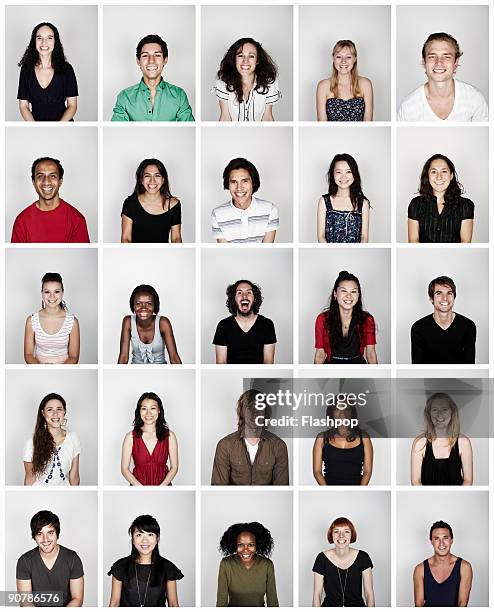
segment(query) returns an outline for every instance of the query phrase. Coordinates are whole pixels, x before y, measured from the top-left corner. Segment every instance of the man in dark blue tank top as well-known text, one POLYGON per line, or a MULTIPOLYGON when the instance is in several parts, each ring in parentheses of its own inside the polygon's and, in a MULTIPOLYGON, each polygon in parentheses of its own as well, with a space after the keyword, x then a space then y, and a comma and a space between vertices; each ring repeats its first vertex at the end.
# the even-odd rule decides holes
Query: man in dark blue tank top
POLYGON ((425 560, 415 567, 413 576, 414 586, 414 599, 416 607, 464 607, 468 605, 473 575, 471 563, 450 553, 453 542, 453 534, 451 526, 443 521, 437 521, 431 526, 429 536, 434 552, 433 556, 425 560))

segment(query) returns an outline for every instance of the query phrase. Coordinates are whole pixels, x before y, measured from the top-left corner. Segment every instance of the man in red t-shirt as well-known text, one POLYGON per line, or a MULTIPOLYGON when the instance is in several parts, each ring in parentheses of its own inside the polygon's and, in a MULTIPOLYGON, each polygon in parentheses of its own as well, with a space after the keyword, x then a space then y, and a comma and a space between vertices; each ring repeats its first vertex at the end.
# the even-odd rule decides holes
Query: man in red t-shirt
POLYGON ((17 216, 13 226, 11 243, 89 243, 89 237, 85 218, 77 209, 59 197, 59 189, 62 184, 64 171, 59 160, 48 157, 43 157, 34 161, 31 170, 32 183, 39 199, 25 209, 17 216))

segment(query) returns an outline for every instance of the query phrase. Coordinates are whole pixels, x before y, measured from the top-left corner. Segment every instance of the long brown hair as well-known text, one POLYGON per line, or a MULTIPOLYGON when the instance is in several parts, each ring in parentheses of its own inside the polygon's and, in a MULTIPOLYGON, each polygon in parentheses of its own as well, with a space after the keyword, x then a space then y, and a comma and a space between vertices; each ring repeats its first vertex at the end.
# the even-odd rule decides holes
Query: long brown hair
POLYGON ((426 437, 427 441, 432 443, 437 437, 436 431, 432 421, 431 412, 433 405, 436 400, 443 400, 447 402, 451 413, 451 417, 448 429, 449 446, 453 447, 460 435, 460 424, 458 406, 448 393, 440 392, 436 392, 428 398, 424 410, 424 431, 423 436, 426 437))
MULTIPOLYGON (((357 52, 355 44, 350 40, 339 40, 335 45, 332 51, 332 59, 335 54, 345 48, 349 48, 355 58, 355 62, 352 68, 350 76, 351 78, 351 89, 352 97, 362 97, 363 94, 359 86, 359 76, 357 66, 357 52)), ((333 59, 332 65, 332 73, 330 79, 330 90, 336 99, 338 96, 338 72, 335 68, 333 59)))
POLYGON ((55 450, 56 446, 54 439, 48 429, 43 412, 44 408, 50 400, 57 400, 62 404, 65 414, 66 410, 66 403, 63 397, 56 393, 50 393, 41 400, 38 410, 35 428, 33 436, 33 456, 32 460, 34 475, 38 476, 43 473, 55 450))

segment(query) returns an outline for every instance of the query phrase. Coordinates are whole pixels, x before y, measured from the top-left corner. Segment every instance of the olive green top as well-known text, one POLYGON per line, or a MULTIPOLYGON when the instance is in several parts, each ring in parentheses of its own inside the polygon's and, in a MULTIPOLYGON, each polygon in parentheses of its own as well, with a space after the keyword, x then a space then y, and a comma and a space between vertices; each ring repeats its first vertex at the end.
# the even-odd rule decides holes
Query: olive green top
POLYGON ((253 565, 249 568, 243 565, 236 554, 222 559, 219 567, 217 596, 216 607, 239 606, 262 607, 266 605, 270 607, 279 607, 276 589, 274 566, 272 561, 256 554, 253 565))

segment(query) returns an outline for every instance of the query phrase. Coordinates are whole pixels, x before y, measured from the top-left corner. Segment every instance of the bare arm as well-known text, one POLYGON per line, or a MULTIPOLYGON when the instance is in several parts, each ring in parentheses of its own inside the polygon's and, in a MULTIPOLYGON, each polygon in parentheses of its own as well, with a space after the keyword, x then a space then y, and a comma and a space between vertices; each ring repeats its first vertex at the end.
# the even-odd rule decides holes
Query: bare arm
POLYGON ((29 315, 26 320, 25 326, 24 343, 24 359, 27 364, 37 364, 39 363, 38 359, 34 356, 35 346, 35 336, 34 331, 32 327, 31 321, 31 317, 29 315))
POLYGON ((372 568, 369 567, 362 572, 363 586, 365 599, 367 607, 375 607, 375 599, 373 585, 373 581, 372 568))
POLYGON ((232 121, 229 110, 228 105, 228 101, 224 100, 219 100, 220 114, 219 121, 232 121))
POLYGON ((370 437, 367 436, 362 438, 362 442, 364 447, 364 458, 363 473, 360 484, 362 486, 368 485, 372 474, 373 466, 373 446, 370 437))
POLYGON ((182 243, 181 228, 181 224, 177 224, 177 225, 172 226, 170 232, 170 242, 173 243, 182 243))
POLYGON ((313 474, 315 479, 319 485, 324 486, 326 485, 325 479, 322 472, 322 468, 323 462, 322 458, 324 441, 322 436, 318 435, 314 441, 313 450, 313 456, 312 460, 313 466, 313 474))
POLYGON ((128 216, 121 214, 121 243, 132 243, 132 231, 133 221, 128 216))
POLYGON ((120 607, 120 603, 122 587, 122 582, 113 576, 112 577, 111 596, 110 598, 109 607, 120 607))
POLYGON ((329 82, 326 78, 325 80, 321 80, 318 84, 316 94, 316 104, 317 120, 327 122, 328 120, 326 110, 326 103, 328 98, 329 82))
POLYGON ((414 601, 415 607, 425 607, 424 588, 424 573, 423 564, 421 563, 415 567, 413 575, 414 601))
POLYGON ((376 364, 378 363, 376 350, 375 349, 375 345, 366 345, 365 348, 365 357, 368 364, 376 364))
POLYGON ((167 607, 179 607, 178 597, 177 592, 176 580, 167 580, 166 585, 167 607))
POLYGON ((459 443, 459 448, 462 467, 463 477, 463 486, 469 486, 473 484, 473 452, 470 439, 465 436, 460 436, 458 443, 459 443))
POLYGON ((130 470, 130 465, 132 453, 133 442, 132 433, 128 432, 125 437, 123 443, 122 447, 121 462, 121 473, 124 477, 131 485, 136 486, 143 486, 135 477, 130 470))
POLYGON ((420 243, 419 234, 419 222, 416 220, 408 218, 408 242, 411 243, 420 243))
POLYGON ((460 243, 471 243, 472 239, 473 231, 473 219, 463 219, 461 224, 460 233, 460 243))
POLYGON ((227 346, 217 345, 215 345, 215 350, 216 364, 227 364, 227 346))
POLYGON ((30 109, 29 101, 27 100, 19 100, 19 110, 21 115, 25 122, 26 121, 30 121, 34 122, 35 120, 30 109))
POLYGON ((272 110, 272 104, 267 104, 265 108, 265 110, 262 117, 262 121, 265 122, 269 121, 272 122, 274 121, 274 118, 272 110))
POLYGON ((411 455, 411 484, 417 486, 421 485, 421 472, 424 454, 424 451, 426 443, 426 439, 422 435, 422 437, 415 439, 412 446, 411 455))
POLYGON ((131 336, 131 329, 130 316, 126 315, 122 322, 122 326, 120 340, 120 350, 117 364, 128 364, 129 360, 129 348, 131 336))
POLYGON ((275 351, 276 343, 272 343, 274 344, 265 344, 263 347, 263 364, 273 364, 274 362, 275 351))
POLYGON ((368 243, 369 227, 369 223, 370 211, 369 202, 365 199, 362 206, 362 218, 361 239, 361 243, 368 243))
POLYGON ((33 468, 33 463, 24 461, 24 468, 25 472, 24 481, 24 486, 30 486, 34 484, 35 480, 35 476, 33 468))
POLYGON ((77 111, 77 103, 78 97, 77 96, 73 97, 66 98, 67 104, 66 110, 59 121, 70 121, 75 115, 77 111))
POLYGON ((313 594, 312 607, 321 607, 321 602, 322 598, 324 577, 316 572, 313 572, 314 579, 313 582, 313 594))
POLYGON ((78 455, 73 459, 69 474, 69 482, 71 486, 76 486, 80 485, 80 478, 79 469, 80 455, 78 455))
MULTIPOLYGON (((25 580, 16 579, 16 589, 18 593, 27 592, 32 592, 32 583, 31 579, 25 580)), ((26 601, 20 603, 20 607, 35 607, 35 604, 26 601)))
POLYGON ((275 242, 276 230, 271 231, 267 232, 266 232, 263 238, 262 242, 265 243, 273 243, 275 242))
POLYGON ((460 581, 458 597, 458 607, 467 607, 469 599, 472 583, 473 577, 473 573, 471 564, 467 560, 462 560, 460 568, 460 581))
POLYGON ((319 243, 326 243, 326 206, 324 198, 321 196, 319 199, 317 207, 317 239, 319 243))
POLYGON ((79 362, 80 346, 80 331, 78 319, 74 317, 74 321, 71 332, 69 336, 68 355, 68 359, 63 363, 68 364, 76 364, 79 362))
POLYGON ((159 325, 161 334, 165 343, 166 348, 171 364, 182 364, 181 360, 178 354, 175 340, 171 323, 168 318, 164 316, 160 317, 159 325))
POLYGON ((176 475, 178 471, 179 464, 178 445, 176 437, 173 431, 169 431, 169 470, 165 478, 161 484, 162 486, 166 486, 170 484, 176 475))
POLYGON ((314 359, 314 364, 324 364, 327 358, 327 355, 324 349, 316 349, 314 359))
POLYGON ((70 586, 69 586, 71 597, 70 601, 67 603, 67 607, 80 607, 83 605, 84 593, 84 578, 82 575, 80 578, 74 579, 70 579, 70 586))
POLYGON ((373 121, 373 90, 372 83, 369 79, 365 78, 360 78, 360 85, 362 90, 365 103, 365 108, 363 121, 373 121))

